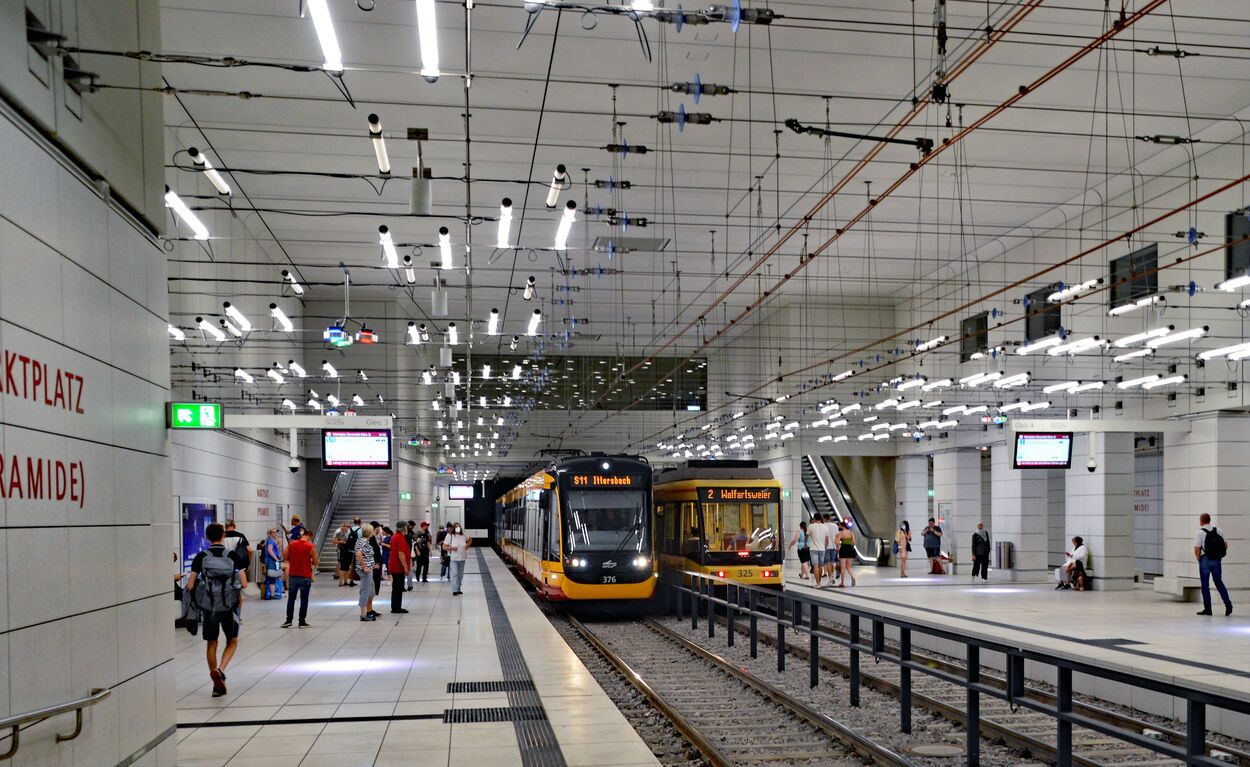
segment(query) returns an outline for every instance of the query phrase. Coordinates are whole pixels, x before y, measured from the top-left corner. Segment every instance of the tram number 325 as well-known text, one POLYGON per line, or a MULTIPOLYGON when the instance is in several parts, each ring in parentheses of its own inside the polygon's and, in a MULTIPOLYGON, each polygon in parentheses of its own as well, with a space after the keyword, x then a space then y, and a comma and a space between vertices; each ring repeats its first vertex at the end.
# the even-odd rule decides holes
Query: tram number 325
POLYGON ((602 578, 602 583, 606 584, 617 583, 617 576, 613 575, 603 575, 602 578))
POLYGON ((747 569, 737 569, 737 577, 744 578, 754 577, 756 574, 753 570, 747 569))

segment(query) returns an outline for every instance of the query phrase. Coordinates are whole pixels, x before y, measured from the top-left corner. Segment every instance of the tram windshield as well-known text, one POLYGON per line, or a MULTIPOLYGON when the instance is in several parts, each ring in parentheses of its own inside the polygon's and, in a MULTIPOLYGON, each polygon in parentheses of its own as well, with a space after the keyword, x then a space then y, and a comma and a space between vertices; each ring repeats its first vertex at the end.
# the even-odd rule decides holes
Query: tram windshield
POLYGON ((639 490, 589 490, 569 489, 562 492, 566 507, 564 516, 565 536, 565 554, 597 552, 613 553, 626 552, 649 553, 649 533, 646 512, 646 494, 639 490))
POLYGON ((707 549, 711 552, 739 551, 770 552, 779 550, 778 534, 779 504, 775 502, 701 502, 707 549))

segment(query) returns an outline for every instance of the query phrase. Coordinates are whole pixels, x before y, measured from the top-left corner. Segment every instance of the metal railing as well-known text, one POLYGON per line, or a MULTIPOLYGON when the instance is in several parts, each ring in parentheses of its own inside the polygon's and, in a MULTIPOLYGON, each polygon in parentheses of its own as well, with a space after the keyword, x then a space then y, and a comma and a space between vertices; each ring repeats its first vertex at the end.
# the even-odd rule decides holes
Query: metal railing
POLYGON ((83 725, 83 709, 98 703, 111 695, 111 689, 93 688, 89 696, 73 701, 43 708, 21 714, 0 718, 0 731, 6 728, 11 729, 11 741, 6 752, 0 755, 0 760, 6 760, 14 756, 18 750, 21 729, 23 725, 31 725, 61 714, 73 711, 76 715, 74 730, 68 735, 56 734, 56 742, 66 742, 77 738, 81 733, 83 725))
POLYGON ((345 471, 338 474, 332 487, 331 495, 323 509, 316 534, 314 538, 314 547, 317 552, 321 551, 328 533, 334 511, 343 496, 350 486, 354 472, 345 471))
POLYGON ((981 695, 1003 700, 1014 706, 1050 715, 1056 722, 1056 758, 1058 767, 1073 765, 1073 726, 1081 727, 1196 767, 1226 767, 1226 763, 1206 755, 1206 724, 1208 707, 1250 715, 1250 702, 1134 673, 1105 668, 1077 659, 1015 646, 864 609, 762 587, 748 585, 694 571, 667 571, 660 583, 679 620, 689 617, 694 630, 702 617, 712 638, 719 618, 725 619, 727 645, 734 646, 737 620, 746 619, 750 656, 757 657, 760 623, 773 624, 778 672, 786 671, 787 631, 807 639, 810 687, 819 685, 821 641, 844 647, 849 653, 849 704, 854 707, 860 706, 861 656, 867 653, 875 663, 895 663, 899 668, 899 730, 906 735, 912 732, 912 672, 919 672, 961 687, 966 691, 966 765, 980 767, 981 695), (1171 744, 1073 711, 1073 674, 1081 674, 1184 700, 1186 712, 1185 745, 1171 744), (913 633, 964 645, 966 669, 962 676, 912 659, 913 633), (1025 690, 1025 661, 1053 668, 1057 682, 1054 706, 1028 697, 1025 690), (1006 684, 1004 689, 984 683, 980 677, 982 651, 1005 656, 1006 684), (842 615, 850 629, 847 638, 821 629, 821 615, 842 615), (886 653, 886 629, 897 630, 897 653, 886 653))

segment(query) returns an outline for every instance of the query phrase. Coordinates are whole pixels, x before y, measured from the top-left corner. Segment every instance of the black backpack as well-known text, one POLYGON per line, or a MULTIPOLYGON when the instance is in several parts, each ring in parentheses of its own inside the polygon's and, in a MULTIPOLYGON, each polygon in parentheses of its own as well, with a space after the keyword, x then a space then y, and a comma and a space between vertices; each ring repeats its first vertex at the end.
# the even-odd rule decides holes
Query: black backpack
POLYGON ((1223 559, 1227 553, 1227 543, 1217 529, 1213 527, 1206 535, 1203 547, 1203 554, 1209 559, 1218 561, 1223 559))
POLYGON ((237 562, 227 553, 217 554, 210 547, 204 554, 194 591, 196 605, 204 613, 226 612, 233 610, 238 604, 242 586, 237 574, 237 562))
POLYGON ((347 552, 353 556, 359 539, 359 532, 357 528, 351 528, 348 534, 346 541, 347 552))

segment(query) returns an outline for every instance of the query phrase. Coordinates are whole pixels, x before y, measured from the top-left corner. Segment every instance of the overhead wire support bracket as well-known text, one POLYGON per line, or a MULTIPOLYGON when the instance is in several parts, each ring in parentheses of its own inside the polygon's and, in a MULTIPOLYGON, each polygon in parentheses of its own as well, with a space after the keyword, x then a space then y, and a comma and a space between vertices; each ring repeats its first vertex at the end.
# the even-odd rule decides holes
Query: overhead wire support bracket
POLYGON ((912 140, 832 130, 820 127, 804 125, 794 118, 790 118, 785 121, 786 127, 797 134, 808 134, 823 137, 837 137, 911 146, 919 150, 922 156, 928 156, 934 148, 934 142, 931 138, 922 137, 912 140))

